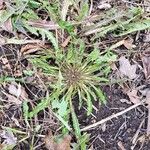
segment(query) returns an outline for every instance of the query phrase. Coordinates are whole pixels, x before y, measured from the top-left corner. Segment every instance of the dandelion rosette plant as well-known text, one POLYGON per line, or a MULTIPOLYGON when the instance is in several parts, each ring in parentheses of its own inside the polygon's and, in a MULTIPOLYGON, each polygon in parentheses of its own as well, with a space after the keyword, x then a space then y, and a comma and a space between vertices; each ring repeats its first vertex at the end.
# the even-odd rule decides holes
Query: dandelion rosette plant
POLYGON ((72 120, 74 133, 82 150, 86 149, 86 143, 88 140, 88 134, 81 134, 80 126, 74 109, 72 101, 77 97, 79 101, 79 109, 83 105, 87 105, 87 115, 91 114, 93 106, 93 100, 98 100, 105 104, 106 102, 105 95, 100 88, 100 85, 103 83, 107 84, 109 81, 107 77, 111 70, 110 63, 116 60, 116 55, 109 51, 104 52, 106 53, 101 54, 99 49, 95 48, 90 52, 86 52, 86 48, 84 42, 81 40, 76 40, 73 42, 65 49, 55 49, 55 51, 49 50, 46 52, 44 56, 37 57, 30 60, 36 68, 42 70, 42 74, 50 80, 45 84, 49 86, 50 92, 51 90, 49 98, 44 99, 29 113, 28 117, 31 118, 36 115, 39 111, 43 110, 51 104, 51 106, 54 111, 56 116, 60 121, 62 123, 63 127, 65 133, 72 130, 68 124, 71 113, 72 120))
POLYGON ((86 102, 88 113, 87 111, 88 116, 92 111, 92 101, 97 99, 101 102, 106 103, 105 96, 101 90, 100 88, 100 84, 109 82, 110 81, 106 78, 111 69, 110 68, 110 62, 115 61, 116 57, 113 53, 109 51, 102 55, 100 54, 99 50, 95 48, 91 53, 86 53, 85 50, 85 46, 83 41, 77 39, 76 43, 70 44, 67 49, 68 50, 60 50, 56 52, 58 53, 51 52, 47 55, 42 57, 31 59, 32 63, 43 71, 44 75, 51 77, 51 83, 49 83, 49 85, 52 90, 51 94, 53 95, 54 99, 63 99, 71 101, 73 100, 74 96, 77 96, 79 100, 79 106, 81 107, 84 100, 86 102))

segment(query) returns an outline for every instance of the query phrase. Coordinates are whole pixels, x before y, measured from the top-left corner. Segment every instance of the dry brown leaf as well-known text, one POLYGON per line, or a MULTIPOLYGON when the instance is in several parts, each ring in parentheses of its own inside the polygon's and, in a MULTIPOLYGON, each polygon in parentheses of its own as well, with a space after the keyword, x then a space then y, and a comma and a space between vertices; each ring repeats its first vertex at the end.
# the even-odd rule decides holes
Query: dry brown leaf
POLYGON ((46 48, 50 48, 48 47, 50 46, 45 44, 44 46, 44 44, 41 40, 40 44, 29 44, 22 46, 21 51, 20 49, 21 55, 27 55, 32 53, 37 52, 46 48))
POLYGON ((7 21, 6 20, 2 26, 1 25, 2 29, 3 29, 11 33, 13 32, 13 28, 11 19, 10 17, 7 21))
POLYGON ((126 150, 125 147, 124 147, 122 142, 120 141, 117 143, 120 150, 126 150))
POLYGON ((2 4, 4 4, 4 0, 0 0, 0 11, 2 9, 4 5, 2 4))
POLYGON ((147 106, 150 110, 150 89, 148 92, 147 90, 146 97, 146 103, 149 105, 147 106))
POLYGON ((66 19, 67 14, 69 6, 72 5, 72 1, 68 0, 63 0, 61 13, 61 17, 64 22, 66 19))
POLYGON ((148 107, 148 117, 147 130, 147 135, 150 135, 150 90, 149 90, 146 95, 146 103, 148 104, 147 109, 148 107))
POLYGON ((106 123, 103 123, 101 126, 102 131, 105 132, 107 127, 106 123))
POLYGON ((34 21, 36 20, 32 21, 28 21, 28 24, 34 27, 47 29, 50 30, 55 30, 59 28, 59 25, 54 23, 53 21, 39 20, 34 21))
POLYGON ((1 150, 5 147, 4 146, 1 142, 0 144, 0 148, 1 150))
POLYGON ((71 39, 71 37, 69 35, 61 45, 64 49, 68 44, 71 39))
POLYGON ((140 143, 144 143, 146 139, 145 135, 143 135, 139 137, 138 140, 140 143))
POLYGON ((144 72, 146 79, 149 79, 150 77, 150 56, 143 56, 142 59, 143 66, 144 70, 144 72))
POLYGON ((55 150, 56 148, 56 144, 54 140, 54 138, 52 134, 52 132, 53 131, 49 130, 47 135, 46 135, 44 139, 45 145, 45 147, 49 150, 55 150))
POLYGON ((128 77, 130 79, 135 79, 137 76, 136 72, 137 66, 138 65, 131 65, 128 59, 126 59, 123 55, 121 58, 120 56, 119 62, 119 66, 120 64, 119 70, 121 74, 122 77, 123 75, 128 77))
POLYGON ((126 99, 120 99, 120 102, 128 104, 132 104, 130 103, 132 102, 126 99))
POLYGON ((42 46, 35 44, 28 44, 24 46, 23 46, 20 51, 21 51, 21 54, 25 55, 36 52, 42 49, 42 46))
POLYGON ((9 70, 11 70, 11 67, 7 58, 1 58, 3 65, 4 65, 3 68, 5 68, 9 70))
POLYGON ((133 39, 129 38, 128 38, 124 40, 124 44, 123 45, 128 49, 130 49, 135 48, 135 45, 133 45, 133 39))
POLYGON ((67 135, 64 137, 60 143, 56 143, 54 140, 54 137, 51 130, 49 130, 48 135, 46 135, 44 139, 45 145, 45 147, 49 150, 71 150, 70 145, 71 140, 71 136, 67 135))
POLYGON ((132 144, 134 144, 133 146, 134 148, 138 140, 140 131, 141 131, 141 127, 143 126, 145 119, 143 119, 143 120, 140 124, 135 134, 132 139, 132 144))
POLYGON ((17 139, 14 135, 12 131, 9 131, 3 130, 0 134, 1 137, 5 139, 3 143, 3 144, 10 145, 15 145, 17 143, 17 139))
POLYGON ((145 11, 149 13, 150 11, 150 0, 144 0, 144 4, 146 7, 145 6, 145 11))
POLYGON ((61 142, 57 144, 56 149, 57 150, 71 150, 70 145, 71 140, 71 136, 70 135, 66 135, 62 140, 61 142))
POLYGON ((8 99, 8 102, 13 103, 16 105, 21 105, 22 103, 22 101, 18 98, 12 95, 5 93, 4 93, 8 99))
POLYGON ((135 104, 136 104, 140 102, 140 98, 137 94, 138 91, 136 89, 132 89, 132 90, 126 92, 126 93, 129 97, 130 101, 135 104))
POLYGON ((146 42, 150 42, 150 30, 149 32, 145 34, 143 41, 146 42))
POLYGON ((13 83, 8 86, 8 90, 12 97, 13 96, 15 98, 17 98, 18 102, 19 100, 21 104, 23 100, 28 100, 28 95, 25 90, 24 87, 23 87, 19 84, 13 83))
POLYGON ((10 84, 8 88, 9 93, 17 97, 20 97, 21 93, 21 85, 19 84, 17 88, 14 84, 10 84))
POLYGON ((99 6, 98 4, 98 9, 103 10, 107 10, 111 8, 112 6, 108 3, 106 3, 102 2, 99 6))

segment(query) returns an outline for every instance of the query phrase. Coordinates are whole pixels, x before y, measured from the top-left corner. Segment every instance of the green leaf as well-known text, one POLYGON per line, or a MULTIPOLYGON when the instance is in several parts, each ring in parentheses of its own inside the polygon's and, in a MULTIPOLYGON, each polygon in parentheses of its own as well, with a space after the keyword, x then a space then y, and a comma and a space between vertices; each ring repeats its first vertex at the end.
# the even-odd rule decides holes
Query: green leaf
POLYGON ((34 71, 30 70, 23 70, 24 75, 28 76, 32 76, 34 73, 34 71))
POLYGON ((49 99, 45 99, 41 100, 41 102, 36 106, 34 107, 36 108, 32 108, 34 109, 30 112, 29 113, 28 117, 29 115, 29 119, 30 118, 34 117, 36 115, 42 110, 43 110, 49 106, 49 99))
POLYGON ((80 137, 80 139, 79 144, 81 148, 81 150, 86 150, 87 148, 87 144, 89 141, 89 135, 85 133, 80 137))
POLYGON ((60 120, 58 121, 61 121, 64 126, 70 131, 71 131, 71 129, 67 122, 68 121, 65 121, 59 114, 58 116, 55 112, 55 116, 60 120))
POLYGON ((125 25, 124 26, 124 31, 123 31, 119 34, 115 36, 123 36, 134 32, 144 30, 150 28, 150 19, 144 19, 146 20, 141 20, 125 25))
POLYGON ((0 10, 0 26, 2 26, 4 22, 8 20, 15 12, 15 9, 11 8, 10 9, 4 10, 0 10))
POLYGON ((98 88, 91 84, 91 85, 95 91, 99 98, 100 102, 104 102, 102 103, 106 104, 106 99, 103 93, 100 88, 98 88))
POLYGON ((74 109, 71 110, 73 124, 73 127, 75 131, 75 136, 76 134, 77 139, 81 137, 81 133, 78 120, 76 115, 74 111, 74 109))
POLYGON ((68 102, 63 99, 63 101, 62 99, 60 103, 58 100, 54 100, 52 103, 52 107, 53 109, 57 108, 58 109, 57 113, 60 114, 58 115, 64 117, 68 112, 67 113, 68 102))
POLYGON ((29 108, 26 100, 25 102, 24 100, 23 105, 23 115, 26 121, 28 118, 29 108))
POLYGON ((59 50, 58 42, 54 36, 53 33, 45 29, 41 29, 43 28, 39 29, 38 29, 40 34, 46 33, 45 34, 48 39, 53 45, 55 49, 55 50, 59 50))
POLYGON ((38 13, 36 13, 31 9, 28 8, 27 11, 22 13, 21 16, 23 18, 27 20, 38 20, 39 18, 37 14, 38 13))
POLYGON ((75 135, 77 139, 80 139, 81 135, 81 133, 78 120, 76 115, 72 104, 72 100, 71 99, 69 100, 70 104, 70 109, 72 117, 73 124, 73 128, 75 131, 75 135))
POLYGON ((45 1, 40 1, 43 3, 42 8, 45 9, 46 9, 46 12, 47 10, 49 16, 52 20, 52 21, 56 22, 61 18, 59 16, 60 12, 59 5, 58 1, 53 1, 51 4, 50 2, 46 0, 47 1, 43 0, 45 1))
POLYGON ((24 23, 24 27, 31 33, 37 36, 39 36, 38 30, 34 27, 29 26, 25 21, 24 23))
POLYGON ((75 35, 74 30, 74 28, 72 24, 67 21, 64 21, 62 20, 58 22, 58 23, 61 28, 61 29, 65 29, 70 35, 74 36, 75 35))
POLYGON ((58 112, 59 115, 64 116, 67 114, 67 110, 68 104, 65 100, 63 100, 60 105, 58 112))
POLYGON ((87 115, 90 115, 92 111, 92 101, 89 91, 88 92, 87 88, 84 87, 84 90, 86 94, 86 98, 85 96, 84 98, 87 103, 87 115))
POLYGON ((81 6, 79 14, 78 18, 77 16, 78 21, 81 21, 85 19, 86 16, 87 18, 89 9, 88 2, 86 1, 83 2, 81 2, 81 6))
POLYGON ((97 98, 97 97, 95 93, 95 92, 92 91, 92 89, 88 88, 87 89, 89 93, 93 98, 96 102, 97 98))
POLYGON ((30 127, 28 120, 29 114, 29 107, 27 101, 24 100, 23 105, 23 113, 24 119, 28 127, 29 126, 30 127))
POLYGON ((34 8, 39 8, 41 5, 41 3, 37 2, 34 0, 30 0, 28 3, 29 7, 34 8))
POLYGON ((97 60, 100 56, 100 53, 98 49, 95 49, 89 54, 88 59, 91 59, 89 60, 93 61, 97 60))
POLYGON ((47 74, 51 75, 55 76, 54 75, 58 74, 58 68, 56 67, 54 67, 50 65, 46 62, 44 61, 40 58, 33 58, 35 59, 30 59, 30 60, 36 67, 44 69, 43 70, 43 72, 47 73, 47 74))

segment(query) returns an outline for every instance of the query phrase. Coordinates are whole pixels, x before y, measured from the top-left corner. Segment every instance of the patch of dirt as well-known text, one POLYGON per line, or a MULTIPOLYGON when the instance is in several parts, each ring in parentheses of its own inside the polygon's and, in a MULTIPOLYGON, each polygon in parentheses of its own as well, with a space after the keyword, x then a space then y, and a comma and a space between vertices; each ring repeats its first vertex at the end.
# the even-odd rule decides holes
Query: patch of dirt
MULTIPOLYGON (((88 133, 91 134, 90 146, 94 146, 93 147, 94 150, 101 150, 99 149, 108 150, 120 150, 118 149, 125 150, 130 150, 134 145, 134 150, 139 150, 141 146, 141 150, 146 150, 150 149, 150 143, 147 137, 146 136, 146 127, 147 119, 146 121, 147 114, 147 110, 144 106, 140 106, 120 116, 109 121, 102 125, 98 126, 97 126, 93 129, 89 130, 88 133), (136 140, 138 142, 133 144, 134 137, 138 129, 140 130, 140 131, 136 140), (140 129, 139 128, 139 127, 142 122, 144 122, 143 123, 140 129), (120 147, 120 142, 124 149, 120 147), (138 138, 143 138, 143 141, 138 138)), ((85 111, 81 110, 80 114, 78 111, 78 116, 80 116, 80 120, 79 121, 81 125, 85 127, 86 126, 94 123, 110 116, 128 108, 132 104, 123 103, 119 100, 124 99, 128 99, 128 98, 122 91, 119 87, 116 86, 111 88, 109 87, 105 87, 104 90, 107 96, 107 102, 106 106, 102 105, 98 107, 98 102, 95 103, 95 107, 96 107, 98 111, 94 111, 93 115, 96 117, 90 117, 92 118, 85 117, 85 111)))

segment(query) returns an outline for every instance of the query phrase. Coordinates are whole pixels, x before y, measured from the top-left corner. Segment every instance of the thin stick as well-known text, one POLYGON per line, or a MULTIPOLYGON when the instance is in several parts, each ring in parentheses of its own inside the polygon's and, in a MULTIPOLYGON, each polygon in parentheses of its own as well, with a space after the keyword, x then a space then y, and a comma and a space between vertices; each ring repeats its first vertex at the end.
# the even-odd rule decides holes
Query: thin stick
POLYGON ((133 105, 126 109, 118 113, 114 114, 110 116, 95 123, 85 127, 86 128, 81 129, 81 131, 85 131, 90 130, 90 129, 102 124, 112 119, 122 115, 125 113, 126 113, 131 110, 141 105, 145 100, 144 98, 144 100, 138 103, 133 105))

